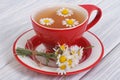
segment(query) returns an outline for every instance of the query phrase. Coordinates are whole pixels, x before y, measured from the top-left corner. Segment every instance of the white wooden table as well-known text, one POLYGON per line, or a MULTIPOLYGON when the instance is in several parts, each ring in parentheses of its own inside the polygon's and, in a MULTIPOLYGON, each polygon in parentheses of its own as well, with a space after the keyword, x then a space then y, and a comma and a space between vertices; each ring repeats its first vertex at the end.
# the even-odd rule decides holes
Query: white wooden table
POLYGON ((36 7, 41 6, 47 3, 63 3, 82 4, 93 4, 98 6, 102 9, 103 13, 103 15, 101 19, 90 31, 94 33, 100 38, 103 43, 105 48, 105 52, 104 57, 100 63, 95 67, 90 70, 80 73, 76 75, 68 76, 67 75, 66 80, 120 80, 120 35, 120 0, 0 0, 0 80, 62 80, 66 78, 62 77, 58 77, 45 75, 34 72, 29 70, 23 66, 17 61, 16 60, 13 55, 12 50, 13 43, 18 36, 25 31, 30 29, 32 28, 30 20, 30 17, 29 17, 31 13, 36 7))

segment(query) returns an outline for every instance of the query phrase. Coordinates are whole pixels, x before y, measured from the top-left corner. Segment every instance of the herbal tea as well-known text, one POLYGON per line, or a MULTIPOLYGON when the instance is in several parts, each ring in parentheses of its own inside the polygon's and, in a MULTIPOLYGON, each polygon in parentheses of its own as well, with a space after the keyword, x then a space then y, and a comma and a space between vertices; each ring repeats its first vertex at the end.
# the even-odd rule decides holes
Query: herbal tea
POLYGON ((37 13, 35 17, 34 18, 36 22, 46 27, 55 28, 67 28, 74 27, 82 23, 86 18, 84 14, 84 13, 81 12, 75 9, 66 7, 58 7, 54 8, 48 8, 41 11, 37 13))

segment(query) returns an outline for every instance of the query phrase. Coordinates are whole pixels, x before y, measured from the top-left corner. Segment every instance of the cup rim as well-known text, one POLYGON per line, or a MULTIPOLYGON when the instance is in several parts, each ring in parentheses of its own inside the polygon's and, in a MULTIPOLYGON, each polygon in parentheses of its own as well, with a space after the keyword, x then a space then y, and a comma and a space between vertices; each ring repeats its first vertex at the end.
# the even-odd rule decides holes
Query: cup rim
MULTIPOLYGON (((52 4, 52 6, 62 6, 60 5, 67 6, 65 5, 70 6, 72 6, 73 8, 73 6, 78 8, 79 9, 83 10, 85 12, 86 16, 85 20, 80 24, 74 27, 66 28, 54 28, 46 27, 36 22, 34 19, 35 14, 41 10, 39 9, 37 10, 33 13, 32 14, 30 17, 32 21, 33 22, 37 25, 43 28, 51 30, 67 30, 74 29, 82 25, 88 20, 88 15, 89 17, 88 12, 85 8, 84 8, 77 4, 75 5, 67 3, 61 4, 62 3, 58 4, 52 4)), ((48 5, 48 8, 50 6, 51 8, 51 5, 48 5)), ((44 7, 44 9, 45 9, 45 8, 44 7)))

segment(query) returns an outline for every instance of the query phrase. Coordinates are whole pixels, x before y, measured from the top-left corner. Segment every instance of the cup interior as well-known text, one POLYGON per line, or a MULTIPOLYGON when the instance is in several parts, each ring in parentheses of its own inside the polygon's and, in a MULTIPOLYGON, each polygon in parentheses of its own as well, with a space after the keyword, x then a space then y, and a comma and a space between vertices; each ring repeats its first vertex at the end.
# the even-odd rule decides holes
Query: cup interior
MULTIPOLYGON (((57 10, 59 8, 66 8, 73 9, 77 12, 78 16, 79 14, 81 19, 80 20, 81 23, 78 25, 74 27, 70 27, 73 28, 74 28, 83 24, 85 23, 83 22, 86 22, 88 18, 88 14, 87 10, 78 5, 66 4, 53 4, 51 5, 47 5, 43 6, 34 12, 31 16, 32 21, 36 24, 41 27, 44 27, 50 29, 50 27, 46 27, 40 24, 39 21, 40 17, 42 16, 43 17, 42 13, 41 15, 40 13, 45 10, 47 9, 48 10, 54 9, 57 10)), ((45 14, 49 14, 47 13, 51 14, 53 12, 49 13, 49 12, 50 11, 43 13, 45 14)), ((54 16, 54 15, 53 14, 53 16, 54 16)), ((76 18, 77 18, 77 17, 76 16, 76 18)), ((52 29, 53 29, 53 28, 52 27, 52 29)), ((63 29, 63 28, 62 27, 62 29, 63 29)))

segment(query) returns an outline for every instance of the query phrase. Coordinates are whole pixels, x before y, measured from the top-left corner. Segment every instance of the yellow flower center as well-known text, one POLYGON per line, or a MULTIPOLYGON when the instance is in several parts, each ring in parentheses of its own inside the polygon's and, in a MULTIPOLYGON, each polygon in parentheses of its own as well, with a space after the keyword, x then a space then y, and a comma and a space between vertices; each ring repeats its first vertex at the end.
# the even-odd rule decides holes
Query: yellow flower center
POLYGON ((44 23, 49 23, 50 21, 51 20, 46 20, 48 19, 44 20, 44 23))
POLYGON ((72 59, 69 59, 68 61, 68 65, 71 66, 72 64, 72 59))
POLYGON ((64 44, 60 46, 60 48, 63 52, 65 49, 65 45, 64 44))
POLYGON ((66 69, 66 65, 64 65, 60 66, 61 71, 62 70, 65 70, 66 69))
POLYGON ((59 61, 62 63, 66 61, 67 60, 66 56, 60 56, 59 61))
POLYGON ((63 9, 61 13, 65 15, 66 15, 70 12, 66 9, 63 9))
POLYGON ((66 21, 68 25, 73 25, 74 23, 75 22, 71 19, 70 19, 66 21))

